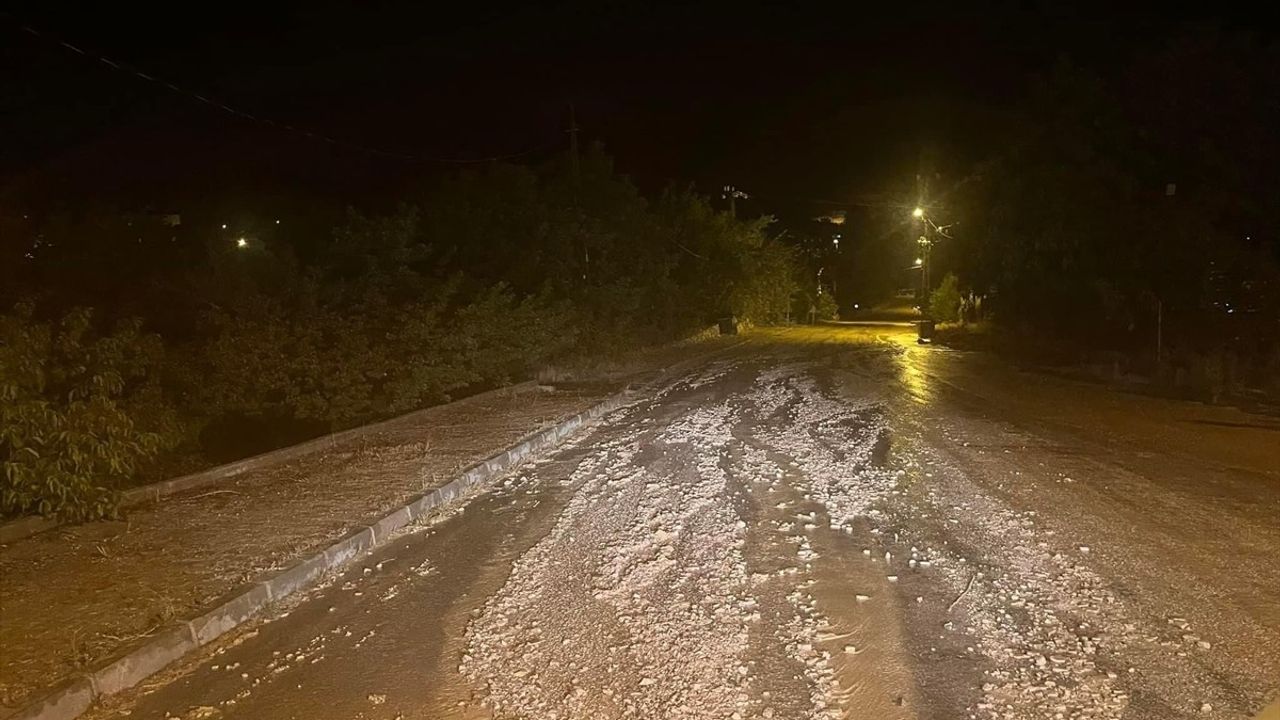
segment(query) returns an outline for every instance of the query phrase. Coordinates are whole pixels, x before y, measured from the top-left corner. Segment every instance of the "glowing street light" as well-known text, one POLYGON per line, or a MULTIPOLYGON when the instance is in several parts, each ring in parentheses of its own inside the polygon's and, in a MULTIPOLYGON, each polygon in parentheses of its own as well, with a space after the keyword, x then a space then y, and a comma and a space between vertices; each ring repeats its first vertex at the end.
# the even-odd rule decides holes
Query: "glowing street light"
POLYGON ((914 261, 914 266, 917 267, 921 267, 923 264, 923 258, 918 257, 914 261))
POLYGON ((248 243, 247 238, 241 237, 237 239, 236 244, 237 247, 242 249, 248 247, 248 243))
POLYGON ((918 219, 923 218, 924 214, 924 210, 920 207, 916 207, 912 212, 912 216, 918 219))

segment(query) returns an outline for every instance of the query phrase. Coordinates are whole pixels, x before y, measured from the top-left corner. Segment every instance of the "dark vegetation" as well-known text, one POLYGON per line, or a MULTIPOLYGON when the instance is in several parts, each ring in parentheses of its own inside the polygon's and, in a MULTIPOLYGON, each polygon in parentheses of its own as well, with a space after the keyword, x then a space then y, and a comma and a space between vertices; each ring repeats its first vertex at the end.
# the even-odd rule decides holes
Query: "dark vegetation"
POLYGON ((997 345, 1050 362, 1092 366, 1200 398, 1280 392, 1280 134, 1280 58, 1274 48, 1232 35, 1196 31, 1159 49, 1134 48, 1128 61, 1084 66, 1061 62, 1015 111, 1001 110, 1000 149, 974 170, 945 176, 921 162, 923 198, 901 186, 855 203, 847 224, 798 222, 784 244, 766 219, 738 220, 685 188, 645 199, 596 148, 575 167, 565 156, 535 168, 500 164, 446 178, 375 211, 351 211, 331 229, 306 212, 221 226, 210 217, 172 227, 156 216, 96 210, 31 218, 13 208, 0 211, 0 514, 46 513, 84 519, 112 514, 117 489, 126 483, 279 446, 529 376, 543 364, 614 354, 691 335, 726 318, 758 323, 830 318, 918 287, 916 203, 951 231, 933 246, 927 307, 938 320, 981 321, 997 345))
POLYGON ((3 313, 0 317, 0 515, 39 513, 81 519, 111 516, 120 487, 181 465, 221 460, 448 400, 463 393, 528 377, 544 362, 605 355, 689 336, 725 317, 756 323, 777 322, 788 314, 796 282, 791 252, 767 235, 769 220, 738 220, 711 207, 705 198, 676 187, 647 202, 599 150, 585 154, 575 172, 564 159, 540 168, 500 165, 452 177, 390 212, 369 215, 354 211, 326 237, 298 237, 266 220, 258 232, 229 230, 197 236, 149 217, 100 212, 77 218, 4 218, 3 313))
POLYGON ((1253 388, 1280 391, 1280 259, 1275 220, 1280 214, 1280 59, 1276 49, 1226 34, 1195 33, 1155 52, 1141 52, 1127 66, 1092 71, 1063 62, 1042 82, 1017 122, 1006 149, 935 201, 945 221, 959 221, 955 241, 940 242, 934 254, 944 268, 954 269, 966 294, 982 297, 982 312, 1004 329, 1066 361, 1105 361, 1111 372, 1140 375, 1206 398, 1253 388))

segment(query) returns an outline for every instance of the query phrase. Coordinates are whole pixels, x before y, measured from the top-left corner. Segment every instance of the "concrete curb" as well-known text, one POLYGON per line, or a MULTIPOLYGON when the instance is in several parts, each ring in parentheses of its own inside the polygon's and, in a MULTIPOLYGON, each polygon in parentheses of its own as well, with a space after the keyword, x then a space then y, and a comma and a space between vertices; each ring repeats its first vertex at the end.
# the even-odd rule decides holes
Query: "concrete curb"
POLYGON ((345 538, 268 579, 255 584, 201 616, 166 631, 131 652, 82 677, 76 678, 18 711, 10 720, 72 720, 88 710, 95 700, 126 690, 191 652, 210 643, 285 597, 318 584, 326 573, 338 571, 358 557, 387 541, 396 531, 434 511, 468 495, 470 490, 502 475, 541 452, 557 446, 587 424, 638 399, 627 389, 552 427, 533 433, 512 447, 477 464, 452 481, 403 505, 369 526, 355 530, 345 538))
POLYGON ((43 697, 22 707, 6 720, 73 720, 90 708, 96 700, 127 690, 193 651, 208 644, 288 596, 317 585, 327 573, 337 571, 370 550, 386 542, 398 530, 426 516, 431 511, 467 496, 469 491, 504 474, 525 461, 559 445, 590 422, 633 403, 666 387, 674 385, 671 375, 683 376, 687 368, 743 345, 739 342, 678 363, 640 390, 625 389, 554 426, 531 434, 506 450, 472 466, 460 476, 398 508, 367 527, 355 529, 343 539, 266 580, 258 582, 200 616, 169 629, 134 650, 81 677, 71 679, 43 697))
MULTIPOLYGON (((120 506, 123 509, 160 501, 174 495, 212 485, 247 472, 289 461, 320 450, 339 442, 370 434, 429 412, 451 405, 507 393, 516 394, 537 388, 537 381, 527 381, 468 396, 452 402, 415 411, 382 421, 330 434, 294 445, 228 463, 195 473, 126 490, 122 494, 120 506)), ((14 520, 0 524, 0 544, 5 544, 61 526, 63 522, 55 518, 32 516, 14 520)))

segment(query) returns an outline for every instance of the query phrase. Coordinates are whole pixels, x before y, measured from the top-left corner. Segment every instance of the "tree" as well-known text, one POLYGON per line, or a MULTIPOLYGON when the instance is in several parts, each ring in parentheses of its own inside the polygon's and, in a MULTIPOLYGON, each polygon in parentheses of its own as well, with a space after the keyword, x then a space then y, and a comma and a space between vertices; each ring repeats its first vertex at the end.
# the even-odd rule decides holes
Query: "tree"
MULTIPOLYGON (((206 461, 228 459, 451 399, 456 395, 532 376, 541 365, 568 355, 601 355, 686 337, 728 314, 753 323, 782 322, 796 289, 795 261, 789 248, 769 236, 771 219, 737 220, 690 190, 670 190, 653 206, 593 147, 575 173, 563 158, 538 169, 497 165, 444 180, 411 204, 378 216, 351 211, 327 239, 258 236, 244 248, 214 237, 204 246, 189 242, 167 273, 147 271, 144 283, 122 273, 96 285, 75 286, 82 273, 100 274, 103 250, 89 237, 63 244, 33 265, 50 285, 61 267, 74 270, 61 294, 50 298, 53 314, 79 301, 102 306, 98 314, 119 317, 126 308, 144 311, 170 329, 165 339, 141 332, 141 322, 126 322, 113 335, 94 332, 89 310, 75 310, 56 322, 41 323, 29 307, 4 318, 0 331, 0 455, 6 475, 0 512, 96 517, 113 513, 116 491, 140 466, 182 438, 206 461)), ((104 224, 104 236, 117 239, 129 223, 104 224)))
POLYGON ((948 273, 938 287, 932 291, 929 301, 929 316, 938 321, 945 322, 957 322, 959 318, 959 312, 962 299, 957 278, 954 273, 948 273))
MULTIPOLYGON (((1211 33, 1192 33, 1159 48, 1139 49, 1120 71, 1100 76, 1062 62, 1041 84, 1006 152, 983 167, 951 201, 962 224, 957 268, 965 284, 980 290, 996 289, 995 312, 1003 321, 1050 332, 1083 347, 1154 348, 1156 306, 1162 307, 1165 343, 1208 343, 1225 321, 1205 309, 1213 306, 1212 278, 1230 278, 1230 285, 1263 288, 1268 267, 1276 264, 1275 249, 1260 253, 1280 192, 1280 145, 1270 129, 1280 123, 1280 105, 1259 99, 1280 96, 1280 54, 1243 38, 1211 33)), ((1261 303, 1265 292, 1256 291, 1252 303, 1261 303)), ((1265 310, 1274 318, 1279 308, 1265 310)))

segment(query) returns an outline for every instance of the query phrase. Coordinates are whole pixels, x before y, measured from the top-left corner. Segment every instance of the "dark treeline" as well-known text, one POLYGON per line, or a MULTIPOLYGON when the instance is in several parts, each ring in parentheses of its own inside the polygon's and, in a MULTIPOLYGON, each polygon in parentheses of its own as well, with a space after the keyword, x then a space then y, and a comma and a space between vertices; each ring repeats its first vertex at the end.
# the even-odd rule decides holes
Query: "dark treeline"
POLYGON ((1280 59, 1275 48, 1216 33, 1194 33, 1155 51, 1138 52, 1125 67, 1092 72, 1063 62, 1039 84, 1003 151, 936 201, 944 221, 959 221, 954 240, 938 243, 938 256, 976 295, 984 295, 984 311, 998 323, 1079 351, 1107 349, 1123 354, 1132 369, 1179 383, 1197 381, 1214 395, 1241 385, 1280 384, 1280 277, 1276 225, 1280 202, 1280 59))
POLYGON ((565 157, 537 169, 499 164, 442 181, 392 212, 370 215, 353 211, 328 235, 299 237, 269 218, 250 226, 198 231, 148 216, 98 212, 75 218, 32 219, 10 211, 4 219, 3 303, 0 321, 0 461, 4 466, 0 511, 5 515, 39 512, 81 518, 111 515, 118 488, 139 476, 195 462, 209 462, 438 403, 463 393, 528 377, 545 363, 602 356, 691 336, 725 317, 756 323, 778 322, 788 314, 797 279, 790 251, 767 236, 768 220, 736 220, 691 191, 675 188, 648 202, 596 148, 573 169, 565 157))

